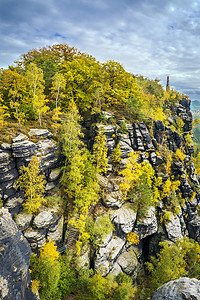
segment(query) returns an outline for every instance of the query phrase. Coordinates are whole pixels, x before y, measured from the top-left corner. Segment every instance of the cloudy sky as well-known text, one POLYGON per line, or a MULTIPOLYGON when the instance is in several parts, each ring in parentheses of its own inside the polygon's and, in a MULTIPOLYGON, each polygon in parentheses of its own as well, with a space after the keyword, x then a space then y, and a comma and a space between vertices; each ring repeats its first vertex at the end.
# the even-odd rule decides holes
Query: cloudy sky
POLYGON ((66 43, 92 55, 102 62, 111 59, 115 60, 123 64, 126 70, 135 74, 139 74, 152 79, 159 78, 162 84, 166 85, 166 76, 170 75, 170 84, 174 88, 189 95, 192 100, 200 99, 200 0, 83 0, 0 0, 0 67, 6 68, 19 58, 21 54, 25 53, 31 49, 59 43, 66 43))

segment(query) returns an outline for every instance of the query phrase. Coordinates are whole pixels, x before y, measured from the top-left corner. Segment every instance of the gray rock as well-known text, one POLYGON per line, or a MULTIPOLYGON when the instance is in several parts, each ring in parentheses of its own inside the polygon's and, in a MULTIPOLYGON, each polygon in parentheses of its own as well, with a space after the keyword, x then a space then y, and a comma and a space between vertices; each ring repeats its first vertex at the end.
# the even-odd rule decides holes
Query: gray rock
POLYGON ((30 299, 30 300, 35 299, 31 291, 28 287, 30 283, 29 264, 31 250, 26 240, 18 229, 16 224, 12 219, 7 209, 2 208, 0 211, 0 292, 1 290, 0 298, 6 300, 17 299, 15 300, 30 299))
POLYGON ((137 275, 138 263, 137 257, 135 253, 131 248, 128 252, 124 252, 119 256, 117 260, 117 264, 118 264, 123 272, 132 277, 134 278, 132 279, 136 279, 137 275))
POLYGON ((22 134, 20 134, 15 138, 11 141, 13 141, 13 143, 18 143, 23 141, 28 140, 28 137, 25 135, 21 133, 22 134))
POLYGON ((16 223, 19 229, 19 230, 23 231, 27 229, 30 225, 33 217, 31 214, 21 213, 19 214, 18 214, 15 220, 16 223))
POLYGON ((51 170, 50 174, 49 175, 49 181, 53 181, 59 179, 59 178, 61 174, 61 171, 58 167, 57 169, 51 170))
POLYGON ((152 300, 163 300, 161 299, 170 300, 200 300, 200 281, 194 278, 191 278, 183 277, 176 280, 168 282, 159 288, 158 289, 153 295, 151 299, 152 300))
POLYGON ((116 210, 114 210, 111 214, 111 218, 117 230, 117 231, 121 231, 126 234, 132 231, 136 220, 136 213, 126 205, 123 205, 120 209, 116 210))
MULTIPOLYGON (((7 199, 5 204, 4 207, 8 209, 12 216, 13 217, 15 216, 13 215, 19 214, 19 213, 22 209, 22 205, 24 201, 23 193, 21 192, 17 192, 17 194, 15 190, 15 194, 11 196, 7 199)), ((5 199, 5 194, 4 197, 5 199)))
POLYGON ((119 208, 123 205, 124 201, 122 198, 122 196, 120 192, 119 191, 115 191, 105 195, 105 197, 103 199, 103 203, 106 207, 119 208))
POLYGON ((125 243, 125 241, 120 238, 115 236, 111 240, 106 246, 107 247, 99 247, 99 249, 96 256, 95 263, 95 270, 99 270, 97 271, 101 273, 99 274, 105 275, 109 273, 109 271, 111 271, 113 264, 114 261, 120 253, 125 243))
POLYGON ((7 172, 5 172, 0 174, 0 183, 13 180, 14 179, 18 178, 18 173, 16 169, 15 168, 7 172))
POLYGON ((56 221, 58 222, 56 222, 49 227, 48 226, 47 238, 53 240, 51 241, 55 241, 58 244, 62 241, 63 231, 64 217, 62 216, 56 221))
POLYGON ((33 228, 39 228, 37 229, 46 228, 50 226, 55 223, 58 219, 58 216, 54 213, 49 212, 51 211, 43 211, 40 213, 34 218, 33 223, 33 228))
POLYGON ((30 137, 35 136, 38 138, 50 138, 54 135, 51 133, 46 129, 30 129, 29 133, 28 134, 30 137))
POLYGON ((182 238, 183 237, 182 234, 180 220, 178 216, 174 216, 174 215, 172 212, 171 215, 170 221, 169 221, 165 223, 165 227, 169 240, 173 241, 174 243, 178 238, 182 238))
POLYGON ((30 156, 34 154, 35 154, 36 148, 36 147, 35 143, 32 142, 27 140, 23 140, 25 141, 15 142, 12 144, 13 156, 17 158, 20 157, 25 157, 30 156))
POLYGON ((153 234, 157 232, 157 220, 155 214, 155 208, 151 206, 147 213, 145 218, 144 219, 140 219, 137 224, 134 230, 138 235, 140 239, 142 239, 153 234))
POLYGON ((2 143, 1 145, 1 149, 4 150, 11 150, 12 147, 11 144, 7 143, 2 143))
POLYGON ((52 182, 48 182, 46 185, 45 190, 46 192, 51 190, 55 188, 56 187, 56 183, 52 182))
POLYGON ((25 238, 27 239, 32 250, 37 250, 43 246, 45 244, 46 240, 46 230, 42 229, 41 230, 37 230, 30 228, 28 228, 24 233, 25 238))

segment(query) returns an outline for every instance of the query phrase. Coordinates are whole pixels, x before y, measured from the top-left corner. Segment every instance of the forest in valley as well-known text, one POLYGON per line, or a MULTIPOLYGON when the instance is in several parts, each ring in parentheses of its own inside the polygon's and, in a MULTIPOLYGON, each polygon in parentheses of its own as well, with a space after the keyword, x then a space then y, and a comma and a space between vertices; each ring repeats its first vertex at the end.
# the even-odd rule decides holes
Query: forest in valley
MULTIPOLYGON (((118 300, 135 299, 148 299, 156 289, 164 283, 183 276, 200 278, 200 246, 195 240, 185 237, 173 243, 164 240, 159 246, 159 253, 145 262, 144 268, 140 271, 137 280, 122 272, 115 276, 104 276, 93 270, 92 265, 88 269, 80 268, 77 259, 85 245, 90 244, 95 253, 102 241, 114 228, 109 218, 103 215, 98 218, 96 223, 90 213, 92 207, 97 206, 103 193, 99 178, 106 176, 108 164, 106 138, 103 130, 99 130, 91 148, 86 142, 88 130, 86 125, 87 121, 103 125, 116 124, 120 119, 119 131, 123 134, 127 133, 127 124, 144 122, 152 136, 155 122, 160 121, 172 131, 176 131, 184 141, 185 148, 193 144, 192 133, 183 134, 184 121, 179 117, 172 119, 179 101, 183 98, 189 101, 188 97, 161 85, 158 79, 149 79, 137 74, 128 73, 120 63, 112 60, 100 62, 90 55, 65 44, 60 44, 38 49, 34 49, 24 54, 8 68, 0 70, 0 143, 8 143, 20 133, 26 134, 32 128, 48 129, 53 135, 54 140, 62 145, 60 151, 63 157, 62 175, 56 195, 45 199, 45 178, 40 172, 38 158, 34 155, 29 165, 21 167, 19 178, 16 183, 16 187, 24 192, 26 200, 23 210, 36 216, 41 206, 52 207, 57 204, 65 218, 66 223, 78 229, 79 234, 74 248, 61 255, 54 242, 49 241, 40 249, 40 253, 32 254, 30 265, 33 293, 39 292, 41 299, 114 299, 118 300), (106 113, 110 113, 113 117, 106 119, 106 113)), ((179 188, 181 179, 173 174, 172 169, 173 162, 184 164, 186 156, 184 147, 177 149, 175 153, 166 148, 165 139, 157 150, 157 155, 162 158, 163 163, 155 170, 148 161, 139 161, 140 152, 134 151, 130 153, 126 167, 120 170, 121 152, 119 144, 114 148, 111 159, 112 169, 110 173, 119 180, 120 191, 125 202, 129 204, 139 219, 143 219, 151 206, 159 207, 159 223, 169 222, 171 212, 177 216, 184 201, 179 188)), ((129 232, 126 238, 128 244, 139 245, 139 239, 137 233, 129 232)), ((200 174, 200 155, 197 147, 192 157, 198 174, 200 174)), ((190 196, 195 198, 197 191, 190 196)))

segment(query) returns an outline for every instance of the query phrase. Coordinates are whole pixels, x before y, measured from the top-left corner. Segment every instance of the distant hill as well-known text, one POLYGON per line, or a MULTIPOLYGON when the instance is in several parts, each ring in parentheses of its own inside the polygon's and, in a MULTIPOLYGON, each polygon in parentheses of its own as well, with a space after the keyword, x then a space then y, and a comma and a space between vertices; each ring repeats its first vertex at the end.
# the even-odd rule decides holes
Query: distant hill
POLYGON ((192 112, 198 110, 200 110, 200 101, 198 100, 195 100, 191 101, 191 110, 192 112))

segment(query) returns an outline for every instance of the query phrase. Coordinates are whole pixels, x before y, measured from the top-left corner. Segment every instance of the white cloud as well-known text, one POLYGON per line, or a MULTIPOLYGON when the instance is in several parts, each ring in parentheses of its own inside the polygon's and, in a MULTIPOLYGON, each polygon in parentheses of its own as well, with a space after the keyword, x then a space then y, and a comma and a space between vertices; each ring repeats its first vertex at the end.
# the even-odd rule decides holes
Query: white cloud
POLYGON ((153 78, 158 77, 165 86, 166 75, 170 75, 171 83, 176 89, 187 92, 193 97, 199 93, 200 72, 198 68, 200 61, 199 51, 200 47, 200 2, 188 0, 163 1, 157 0, 86 0, 43 0, 0 0, 0 37, 1 41, 0 50, 0 66, 5 67, 13 61, 18 59, 20 55, 31 49, 64 42, 94 56, 101 61, 113 59, 123 64, 128 71, 153 78))

